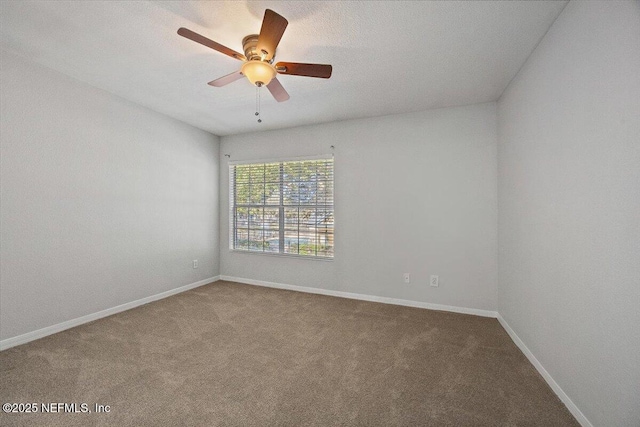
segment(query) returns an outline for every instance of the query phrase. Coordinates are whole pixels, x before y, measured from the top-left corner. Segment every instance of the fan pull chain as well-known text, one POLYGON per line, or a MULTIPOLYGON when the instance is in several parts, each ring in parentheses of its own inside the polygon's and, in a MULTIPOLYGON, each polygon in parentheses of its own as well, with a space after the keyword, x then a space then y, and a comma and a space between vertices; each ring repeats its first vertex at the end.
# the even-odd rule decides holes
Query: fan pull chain
POLYGON ((256 89, 256 110, 255 114, 258 118, 257 122, 259 123, 263 122, 262 121, 260 117, 260 106, 261 102, 260 93, 260 86, 257 86, 256 89))

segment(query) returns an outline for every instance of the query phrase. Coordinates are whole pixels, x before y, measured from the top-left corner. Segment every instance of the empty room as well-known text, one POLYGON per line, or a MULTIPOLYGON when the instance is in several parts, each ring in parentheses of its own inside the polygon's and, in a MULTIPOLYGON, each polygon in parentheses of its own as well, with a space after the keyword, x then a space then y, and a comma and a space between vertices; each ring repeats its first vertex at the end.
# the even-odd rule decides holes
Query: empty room
POLYGON ((640 427, 640 1, 78 1, 0 1, 0 426, 535 426, 640 427))

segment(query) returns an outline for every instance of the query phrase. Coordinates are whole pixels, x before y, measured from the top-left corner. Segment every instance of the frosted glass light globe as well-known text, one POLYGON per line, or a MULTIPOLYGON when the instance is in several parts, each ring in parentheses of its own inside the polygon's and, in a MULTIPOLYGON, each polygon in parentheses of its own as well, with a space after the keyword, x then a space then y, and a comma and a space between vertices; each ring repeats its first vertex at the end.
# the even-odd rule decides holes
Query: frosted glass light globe
POLYGON ((268 85, 271 80, 275 77, 277 73, 274 67, 269 63, 258 60, 251 60, 244 63, 241 69, 242 74, 246 76, 252 84, 257 86, 268 85))

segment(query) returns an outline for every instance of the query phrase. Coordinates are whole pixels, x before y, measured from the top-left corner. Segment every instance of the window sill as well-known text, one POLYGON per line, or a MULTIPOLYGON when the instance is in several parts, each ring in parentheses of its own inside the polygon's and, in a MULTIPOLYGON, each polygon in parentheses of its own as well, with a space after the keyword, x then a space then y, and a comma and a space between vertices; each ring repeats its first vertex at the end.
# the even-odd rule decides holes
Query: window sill
POLYGON ((240 254, 255 255, 260 255, 272 257, 285 258, 290 258, 307 260, 316 261, 330 262, 334 261, 334 257, 330 258, 326 257, 306 256, 305 255, 289 254, 274 253, 259 251, 250 251, 230 249, 229 250, 230 253, 240 254))

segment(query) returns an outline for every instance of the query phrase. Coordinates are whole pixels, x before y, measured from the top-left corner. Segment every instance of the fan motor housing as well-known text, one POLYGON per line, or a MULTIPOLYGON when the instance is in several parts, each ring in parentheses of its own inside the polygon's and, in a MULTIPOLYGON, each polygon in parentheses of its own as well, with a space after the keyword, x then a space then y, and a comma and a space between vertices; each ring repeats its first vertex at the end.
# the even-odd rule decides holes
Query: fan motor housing
MULTIPOLYGON (((252 34, 243 38, 242 43, 245 56, 248 60, 256 60, 254 59, 262 60, 263 56, 267 54, 267 52, 262 52, 258 51, 257 46, 259 34, 252 34)), ((269 63, 272 63, 275 56, 275 51, 272 57, 269 63)))

